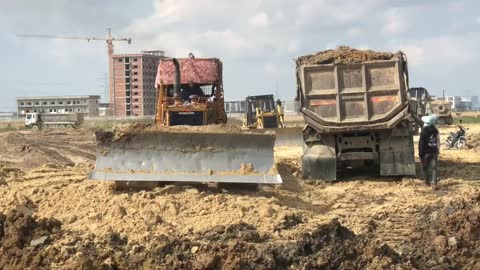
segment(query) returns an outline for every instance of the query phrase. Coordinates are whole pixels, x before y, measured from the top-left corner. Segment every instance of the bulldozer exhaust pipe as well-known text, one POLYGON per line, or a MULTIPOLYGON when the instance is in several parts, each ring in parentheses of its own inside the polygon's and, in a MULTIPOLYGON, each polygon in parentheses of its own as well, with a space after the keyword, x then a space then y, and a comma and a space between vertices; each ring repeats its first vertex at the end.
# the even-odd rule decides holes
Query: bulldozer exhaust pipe
POLYGON ((177 59, 175 58, 173 58, 173 63, 175 68, 174 77, 174 97, 179 98, 181 95, 181 87, 180 70, 179 63, 177 59))

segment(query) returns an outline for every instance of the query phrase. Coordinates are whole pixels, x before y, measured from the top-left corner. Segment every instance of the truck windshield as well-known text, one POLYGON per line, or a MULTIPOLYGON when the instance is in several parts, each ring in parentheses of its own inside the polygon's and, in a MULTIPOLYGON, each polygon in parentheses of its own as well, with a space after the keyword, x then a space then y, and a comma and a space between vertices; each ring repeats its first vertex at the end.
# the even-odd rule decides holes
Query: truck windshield
POLYGON ((27 119, 31 119, 32 117, 32 115, 27 115, 27 119))

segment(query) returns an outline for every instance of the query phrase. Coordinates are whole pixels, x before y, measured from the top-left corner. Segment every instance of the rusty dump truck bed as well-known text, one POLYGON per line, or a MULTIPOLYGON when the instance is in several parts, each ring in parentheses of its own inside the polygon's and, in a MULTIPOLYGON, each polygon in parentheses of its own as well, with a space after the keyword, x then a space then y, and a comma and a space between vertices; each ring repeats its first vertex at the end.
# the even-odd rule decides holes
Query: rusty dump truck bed
POLYGON ((321 54, 333 54, 329 51, 308 56, 300 57, 297 61, 297 76, 299 87, 299 95, 302 100, 302 110, 308 124, 323 132, 339 132, 351 130, 374 129, 386 129, 394 127, 407 113, 408 102, 406 92, 407 86, 406 63, 402 53, 391 54, 387 53, 379 53, 373 54, 368 51, 360 51, 347 48, 336 49, 334 57, 321 57, 321 54))
POLYGON ((301 99, 302 109, 306 123, 303 133, 305 146, 302 161, 302 174, 304 178, 333 180, 337 179, 337 171, 346 171, 358 169, 366 169, 376 171, 385 176, 404 175, 415 175, 415 163, 412 132, 418 127, 410 104, 415 101, 408 96, 408 72, 406 58, 403 53, 392 53, 358 50, 345 47, 339 48, 297 58, 298 95, 301 99))

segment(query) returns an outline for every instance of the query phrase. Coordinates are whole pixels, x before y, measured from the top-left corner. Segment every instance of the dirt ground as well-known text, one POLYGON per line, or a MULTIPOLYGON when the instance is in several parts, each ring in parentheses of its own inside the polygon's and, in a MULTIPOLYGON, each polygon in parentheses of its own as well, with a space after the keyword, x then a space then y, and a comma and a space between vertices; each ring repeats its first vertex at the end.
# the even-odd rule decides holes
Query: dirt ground
MULTIPOLYGON (((372 175, 350 176, 337 183, 301 180, 301 147, 280 147, 275 150, 278 169, 284 181, 283 185, 252 187, 201 185, 168 185, 149 190, 115 191, 112 183, 87 180, 87 175, 93 167, 95 156, 95 133, 88 130, 37 131, 13 131, 0 133, 0 181, 0 222, 0 269, 358 269, 479 269, 480 243, 480 156, 476 147, 463 150, 442 150, 440 160, 440 189, 434 192, 420 180, 421 173, 415 178, 389 178, 372 175)), ((480 125, 467 125, 471 140, 479 140, 480 125)), ((441 128, 443 140, 453 128, 441 128)))

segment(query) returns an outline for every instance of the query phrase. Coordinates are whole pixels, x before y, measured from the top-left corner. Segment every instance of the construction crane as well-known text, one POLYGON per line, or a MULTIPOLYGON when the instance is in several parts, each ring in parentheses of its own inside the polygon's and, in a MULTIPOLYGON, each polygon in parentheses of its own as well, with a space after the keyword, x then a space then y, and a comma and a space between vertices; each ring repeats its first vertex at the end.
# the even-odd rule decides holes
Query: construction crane
MULTIPOLYGON (((29 38, 36 38, 59 39, 82 40, 87 40, 88 42, 93 41, 106 41, 107 45, 108 58, 110 79, 109 78, 110 89, 110 93, 112 92, 113 82, 113 53, 114 51, 113 46, 113 42, 121 41, 125 41, 131 44, 131 38, 118 38, 112 37, 111 30, 110 28, 107 28, 107 37, 103 38, 84 36, 80 36, 58 35, 53 35, 31 34, 17 34, 16 37, 29 38)), ((110 95, 110 104, 113 105, 113 101, 110 95)))
POLYGON ((106 38, 102 38, 85 36, 79 36, 57 35, 51 35, 29 34, 17 34, 17 37, 30 38, 39 38, 60 39, 82 40, 87 40, 88 42, 93 41, 101 40, 102 41, 106 41, 108 50, 109 57, 113 55, 113 42, 116 41, 125 41, 129 43, 127 44, 131 44, 131 38, 118 38, 112 37, 111 30, 110 28, 107 28, 107 36, 106 38))

